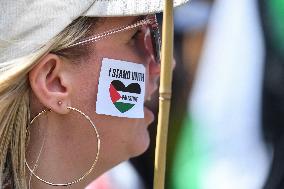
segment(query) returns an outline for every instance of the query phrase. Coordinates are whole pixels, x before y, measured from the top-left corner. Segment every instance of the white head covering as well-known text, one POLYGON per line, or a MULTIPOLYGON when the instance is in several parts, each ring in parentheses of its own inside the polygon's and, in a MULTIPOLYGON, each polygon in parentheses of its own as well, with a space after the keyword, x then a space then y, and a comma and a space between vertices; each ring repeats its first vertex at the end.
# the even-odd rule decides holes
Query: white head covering
MULTIPOLYGON (((38 50, 59 33, 74 20, 80 16, 100 17, 113 16, 118 16, 141 15, 152 13, 161 12, 163 7, 163 0, 83 0, 5 0, 0 2, 0 63, 6 62, 32 53, 38 50)), ((174 5, 176 6, 188 1, 189 0, 174 0, 174 5)))

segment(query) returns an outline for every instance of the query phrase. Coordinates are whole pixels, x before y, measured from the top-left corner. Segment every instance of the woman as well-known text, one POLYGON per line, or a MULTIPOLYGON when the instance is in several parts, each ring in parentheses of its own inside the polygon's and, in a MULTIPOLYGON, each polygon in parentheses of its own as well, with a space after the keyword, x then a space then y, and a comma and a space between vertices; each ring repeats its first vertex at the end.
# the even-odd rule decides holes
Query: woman
MULTIPOLYGON (((162 3, 158 1, 108 1, 64 1, 39 0, 31 2, 23 1, 11 1, 1 2, 0 33, 0 64, 1 68, 0 83, 0 144, 1 188, 38 188, 42 189, 67 186, 71 188, 83 188, 94 179, 107 170, 121 162, 142 153, 147 149, 149 142, 147 127, 153 120, 153 114, 144 105, 144 99, 150 99, 152 94, 157 88, 156 82, 159 75, 157 32, 157 25, 154 15, 147 15, 161 10, 162 3)), ((186 0, 182 0, 175 3, 177 6, 186 0)))

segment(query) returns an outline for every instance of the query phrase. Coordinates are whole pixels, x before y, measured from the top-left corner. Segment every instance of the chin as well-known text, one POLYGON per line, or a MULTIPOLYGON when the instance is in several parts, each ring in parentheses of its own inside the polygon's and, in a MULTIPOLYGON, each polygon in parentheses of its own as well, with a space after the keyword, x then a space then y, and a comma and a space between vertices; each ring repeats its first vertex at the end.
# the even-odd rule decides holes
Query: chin
POLYGON ((144 134, 139 136, 140 137, 136 137, 134 142, 131 145, 130 149, 131 153, 130 152, 131 156, 131 157, 135 157, 140 155, 144 153, 149 147, 150 143, 150 139, 148 131, 146 130, 144 134))

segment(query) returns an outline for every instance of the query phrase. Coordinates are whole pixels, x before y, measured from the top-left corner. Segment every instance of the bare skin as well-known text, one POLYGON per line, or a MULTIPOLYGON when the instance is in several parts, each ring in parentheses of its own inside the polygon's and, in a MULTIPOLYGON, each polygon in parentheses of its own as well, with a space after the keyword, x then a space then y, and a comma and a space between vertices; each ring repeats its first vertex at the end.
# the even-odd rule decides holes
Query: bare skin
MULTIPOLYGON (((100 135, 101 141, 101 150, 98 163, 95 168, 88 177, 82 181, 69 187, 73 189, 81 189, 103 173, 123 161, 135 156, 139 155, 145 151, 149 144, 149 139, 147 127, 154 119, 152 112, 145 107, 145 115, 143 119, 135 119, 116 117, 96 114, 96 102, 99 76, 102 58, 109 58, 133 62, 144 65, 146 69, 146 92, 145 99, 149 98, 157 88, 156 82, 159 76, 160 70, 159 64, 153 61, 151 54, 139 51, 136 40, 142 40, 132 37, 138 31, 134 30, 129 30, 109 37, 90 45, 93 50, 90 56, 83 58, 78 63, 73 63, 54 54, 48 54, 37 64, 29 74, 30 83, 32 90, 30 95, 31 105, 31 113, 32 117, 38 114, 41 110, 50 108, 52 112, 48 113, 47 116, 43 116, 31 126, 31 137, 27 152, 27 160, 32 168, 38 156, 41 147, 44 140, 44 146, 37 164, 36 173, 41 177, 49 181, 56 183, 65 183, 81 176, 88 170, 94 161, 97 150, 97 141, 95 132, 88 121, 78 113, 68 110, 67 107, 70 106, 77 108, 86 114, 92 119, 96 126, 100 135)), ((125 17, 121 18, 106 18, 96 26, 94 33, 99 33, 115 27, 133 23, 139 17, 125 17)), ((31 178, 31 188, 40 189, 44 189, 55 188, 39 181, 34 177, 31 178)), ((29 183, 29 171, 26 179, 29 183)))

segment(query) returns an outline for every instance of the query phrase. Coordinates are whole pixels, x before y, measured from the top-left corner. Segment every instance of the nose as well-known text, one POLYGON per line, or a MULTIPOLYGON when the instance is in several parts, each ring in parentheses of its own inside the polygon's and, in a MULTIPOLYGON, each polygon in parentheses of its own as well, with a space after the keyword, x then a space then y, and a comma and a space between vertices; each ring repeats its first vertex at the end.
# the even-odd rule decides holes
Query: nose
MULTIPOLYGON (((157 63, 156 60, 152 54, 151 56, 150 63, 149 65, 150 75, 158 75, 159 77, 161 69, 161 64, 157 63)), ((175 58, 173 58, 172 65, 172 70, 174 70, 176 66, 176 62, 175 58)))
POLYGON ((159 76, 160 74, 160 72, 161 68, 159 63, 157 63, 155 57, 154 58, 153 54, 150 55, 149 70, 149 74, 153 76, 159 76))

